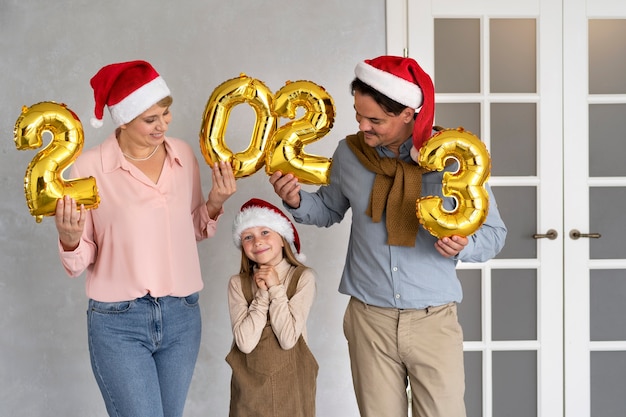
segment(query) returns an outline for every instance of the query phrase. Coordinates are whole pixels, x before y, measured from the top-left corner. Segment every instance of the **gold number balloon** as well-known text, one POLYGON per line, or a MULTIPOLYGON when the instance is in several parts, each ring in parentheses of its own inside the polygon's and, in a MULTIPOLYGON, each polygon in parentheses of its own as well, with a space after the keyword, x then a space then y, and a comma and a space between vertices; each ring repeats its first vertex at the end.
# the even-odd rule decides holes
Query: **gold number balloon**
POLYGON ((24 180, 25 194, 28 207, 38 223, 42 221, 43 217, 54 215, 57 200, 65 195, 71 196, 79 205, 84 204, 86 208, 96 208, 100 202, 95 178, 91 177, 68 180, 63 179, 62 172, 73 163, 80 153, 83 146, 83 132, 82 125, 75 113, 62 104, 51 102, 40 102, 29 107, 23 106, 21 115, 17 119, 14 130, 14 141, 18 150, 37 149, 43 145, 43 132, 49 132, 52 136, 51 142, 34 157, 28 166, 24 180))
POLYGON ((421 198, 417 201, 416 212, 420 222, 431 234, 439 238, 454 235, 468 236, 475 232, 484 222, 488 213, 489 199, 485 184, 490 175, 491 161, 485 145, 479 138, 461 128, 456 129, 445 129, 432 136, 422 147, 419 152, 418 164, 429 171, 443 171, 449 158, 454 158, 458 163, 459 167, 456 172, 444 172, 443 177, 443 195, 455 198, 456 206, 452 212, 443 208, 443 199, 437 196, 429 196, 421 198))
POLYGON ((293 173, 302 183, 315 184, 328 184, 331 159, 305 153, 303 147, 327 134, 333 124, 335 112, 333 100, 323 88, 310 81, 289 82, 277 92, 276 98, 261 81, 242 74, 237 78, 231 79, 218 86, 213 92, 206 105, 200 133, 200 147, 207 163, 212 164, 223 159, 232 163, 235 177, 239 178, 251 175, 265 165, 268 175, 279 170, 284 173, 293 173), (234 154, 225 144, 225 132, 232 107, 245 102, 252 106, 256 114, 254 129, 249 147, 245 151, 234 154), (277 130, 277 117, 295 118, 297 107, 305 107, 306 113, 302 118, 288 123, 277 130))
POLYGON ((293 173, 301 183, 312 184, 328 184, 331 162, 330 158, 304 153, 303 146, 318 140, 327 134, 332 127, 335 113, 333 100, 325 89, 309 81, 297 81, 288 83, 277 92, 274 102, 274 110, 278 116, 294 119, 296 115, 296 111, 299 106, 306 108, 306 114, 301 118, 286 124, 278 129, 273 138, 266 154, 266 173, 270 175, 277 171, 293 173))
POLYGON ((239 178, 251 175, 260 169, 265 162, 264 158, 266 145, 276 128, 276 119, 272 113, 272 103, 273 97, 271 91, 260 81, 242 74, 238 77, 224 82, 215 89, 209 99, 204 113, 200 135, 200 145, 201 151, 207 163, 211 165, 223 159, 232 163, 235 177, 239 178), (254 129, 249 146, 246 150, 234 154, 224 143, 226 129, 231 110, 237 105, 244 102, 253 107, 256 117, 254 129))

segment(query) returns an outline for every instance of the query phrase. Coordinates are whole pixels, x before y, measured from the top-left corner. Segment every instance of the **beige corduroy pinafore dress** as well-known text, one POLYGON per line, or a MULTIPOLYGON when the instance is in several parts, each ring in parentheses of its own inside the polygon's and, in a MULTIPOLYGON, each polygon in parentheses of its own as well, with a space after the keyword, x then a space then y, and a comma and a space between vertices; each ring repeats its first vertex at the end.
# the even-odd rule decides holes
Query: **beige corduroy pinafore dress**
MULTIPOLYGON (((318 364, 301 334, 295 346, 288 350, 282 349, 272 329, 268 313, 268 318, 258 345, 250 354, 243 354, 234 343, 226 359, 232 369, 230 413, 229 417, 315 417, 316 380, 318 372, 318 364)), ((287 289, 287 297, 291 298, 295 293, 299 279, 304 267, 298 267, 287 289)), ((248 277, 242 277, 242 290, 249 305, 253 299, 252 288, 248 277)))

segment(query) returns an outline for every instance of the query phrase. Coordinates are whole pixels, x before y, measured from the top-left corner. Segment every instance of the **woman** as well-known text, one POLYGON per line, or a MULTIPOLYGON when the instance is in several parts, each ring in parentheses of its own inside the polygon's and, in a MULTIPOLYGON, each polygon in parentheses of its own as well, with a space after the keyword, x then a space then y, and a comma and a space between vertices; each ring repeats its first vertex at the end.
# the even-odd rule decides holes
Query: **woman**
POLYGON ((165 136, 172 117, 170 90, 155 69, 146 61, 131 61, 104 66, 91 80, 95 99, 95 127, 101 127, 104 107, 108 107, 116 129, 102 144, 84 152, 72 166, 72 178, 95 176, 101 201, 97 209, 87 210, 67 196, 57 202, 55 222, 59 235, 59 248, 62 264, 70 276, 75 277, 86 271, 86 293, 89 298, 88 319, 88 336, 92 368, 110 416, 147 417, 168 417, 181 416, 198 353, 201 333, 200 311, 198 304, 199 292, 203 287, 196 242, 214 235, 218 218, 223 212, 223 204, 237 189, 231 165, 223 162, 212 167, 212 187, 205 203, 202 193, 198 163, 190 146, 184 141, 165 136))

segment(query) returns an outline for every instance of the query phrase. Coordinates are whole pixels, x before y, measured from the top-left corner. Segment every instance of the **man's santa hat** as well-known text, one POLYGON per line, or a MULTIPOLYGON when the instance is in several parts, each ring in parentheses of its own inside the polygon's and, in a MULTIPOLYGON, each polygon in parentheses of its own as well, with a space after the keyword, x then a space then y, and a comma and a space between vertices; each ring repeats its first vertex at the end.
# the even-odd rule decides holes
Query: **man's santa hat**
POLYGON ((306 256, 301 251, 299 235, 294 225, 291 221, 280 209, 268 202, 257 198, 253 198, 243 204, 234 221, 232 230, 235 246, 241 249, 241 235, 244 230, 253 227, 267 227, 281 235, 291 246, 296 259, 301 262, 305 262, 306 256))
POLYGON ((95 105, 94 118, 90 119, 92 127, 100 128, 103 124, 104 107, 107 106, 116 127, 129 122, 158 102, 171 94, 164 80, 148 62, 139 60, 110 64, 100 69, 96 75, 91 79, 90 83, 94 91, 95 105))
POLYGON ((376 58, 357 63, 355 70, 355 74, 358 79, 393 100, 408 107, 415 109, 417 113, 413 131, 413 147, 418 151, 424 142, 432 136, 432 130, 435 104, 433 83, 430 77, 418 64, 414 59, 395 56, 381 56, 376 58))

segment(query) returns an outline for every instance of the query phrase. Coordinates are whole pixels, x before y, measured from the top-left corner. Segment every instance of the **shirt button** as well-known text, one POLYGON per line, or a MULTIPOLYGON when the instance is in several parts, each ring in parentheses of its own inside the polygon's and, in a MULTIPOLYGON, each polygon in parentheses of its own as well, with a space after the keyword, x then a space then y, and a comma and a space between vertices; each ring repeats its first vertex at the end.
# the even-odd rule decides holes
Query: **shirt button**
POLYGON ((398 268, 397 267, 393 267, 392 270, 393 272, 397 272, 398 268))
POLYGON ((395 297, 397 299, 401 298, 400 297, 400 294, 396 294, 395 297))

